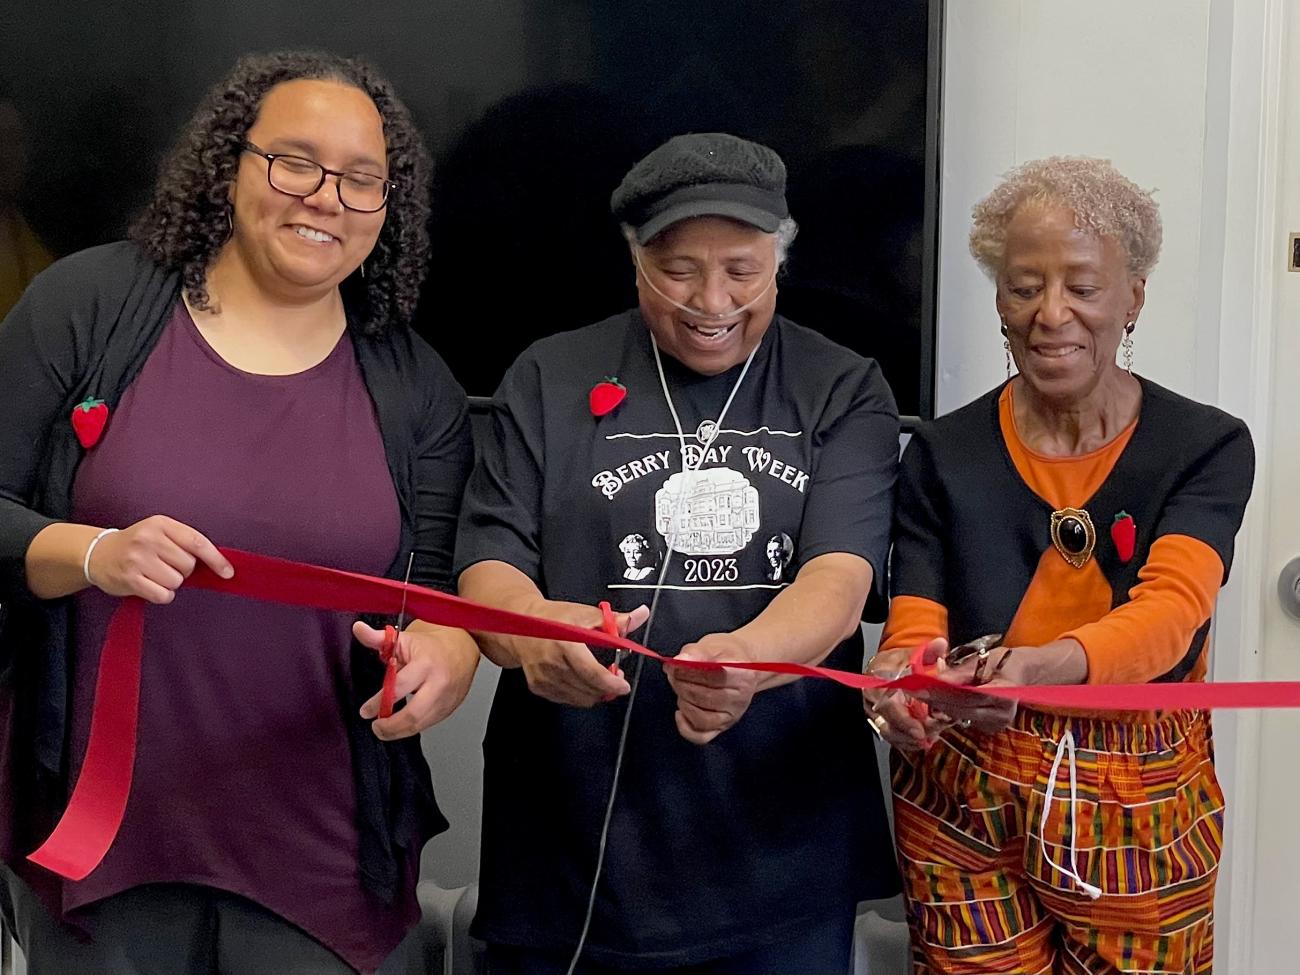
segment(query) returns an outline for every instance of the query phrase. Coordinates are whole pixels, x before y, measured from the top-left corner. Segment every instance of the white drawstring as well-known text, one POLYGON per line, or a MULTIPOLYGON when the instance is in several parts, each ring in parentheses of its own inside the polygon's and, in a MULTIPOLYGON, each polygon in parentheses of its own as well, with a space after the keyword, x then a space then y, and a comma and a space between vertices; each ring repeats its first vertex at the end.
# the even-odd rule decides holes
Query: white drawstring
POLYGON ((1077 821, 1076 810, 1078 798, 1075 757, 1075 744, 1072 732, 1068 728, 1058 744, 1044 799, 1039 838, 1045 860, 1054 870, 1075 881, 1088 897, 1095 900, 1101 897, 1102 890, 1084 880, 1077 871, 1077 821), (1062 758, 1067 752, 1069 760, 1070 804, 1069 808, 1070 854, 1068 868, 1058 865, 1052 858, 1046 839, 1048 822, 1052 808, 1057 780, 1062 758))

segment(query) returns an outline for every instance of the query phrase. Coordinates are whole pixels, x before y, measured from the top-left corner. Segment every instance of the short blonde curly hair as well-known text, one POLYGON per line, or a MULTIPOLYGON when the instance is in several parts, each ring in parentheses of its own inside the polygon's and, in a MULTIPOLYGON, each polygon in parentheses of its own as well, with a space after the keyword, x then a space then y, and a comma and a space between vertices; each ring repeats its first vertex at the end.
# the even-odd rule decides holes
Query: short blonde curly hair
POLYGON ((1024 203, 1059 205, 1074 212, 1077 227, 1117 241, 1127 254, 1129 273, 1145 279, 1157 263, 1162 241, 1162 226, 1158 207, 1152 195, 1122 175, 1109 160, 1087 157, 1057 156, 1023 163, 1006 173, 1001 183, 972 209, 973 222, 969 240, 970 251, 985 273, 995 281, 1004 259, 1007 226, 1024 203))

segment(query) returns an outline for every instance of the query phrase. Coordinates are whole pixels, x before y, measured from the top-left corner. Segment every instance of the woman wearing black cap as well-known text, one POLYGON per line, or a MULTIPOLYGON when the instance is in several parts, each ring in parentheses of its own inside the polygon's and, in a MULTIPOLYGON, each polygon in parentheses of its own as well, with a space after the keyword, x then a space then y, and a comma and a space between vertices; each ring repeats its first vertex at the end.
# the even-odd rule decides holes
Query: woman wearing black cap
MULTIPOLYGON (((785 168, 773 150, 726 134, 675 137, 632 168, 611 201, 629 242, 640 308, 536 343, 515 362, 493 399, 493 430, 468 489, 456 562, 462 595, 511 609, 598 627, 600 599, 622 610, 617 622, 662 652, 698 659, 784 659, 861 670, 863 608, 879 614, 898 444, 895 402, 876 364, 776 315, 776 275, 794 231, 785 202, 785 168), (619 540, 652 524, 664 556, 651 576, 629 581, 619 540), (792 543, 788 567, 773 581, 766 542, 785 535, 792 543)), ((897 881, 870 740, 857 694, 826 682, 787 680, 728 670, 696 671, 640 663, 609 669, 584 645, 484 636, 485 654, 504 668, 485 739, 485 801, 479 913, 473 931, 489 943, 489 970, 496 973, 564 972, 580 952, 580 972, 846 972, 856 902, 895 893, 897 881), (588 932, 584 922, 601 848, 604 858, 588 932)))

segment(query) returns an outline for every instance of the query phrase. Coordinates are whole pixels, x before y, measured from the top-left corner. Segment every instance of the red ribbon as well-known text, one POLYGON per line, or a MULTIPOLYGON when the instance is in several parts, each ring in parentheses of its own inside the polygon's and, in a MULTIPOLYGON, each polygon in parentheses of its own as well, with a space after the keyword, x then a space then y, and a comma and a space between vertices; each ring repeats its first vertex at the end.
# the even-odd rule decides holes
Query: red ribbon
MULTIPOLYGON (((891 688, 912 692, 961 689, 919 672, 891 681, 860 674, 788 662, 714 662, 667 658, 616 634, 487 607, 451 595, 380 578, 232 550, 222 550, 236 571, 229 581, 200 566, 185 583, 196 588, 293 605, 352 613, 398 614, 405 590, 407 612, 414 618, 450 627, 580 643, 640 653, 666 665, 706 670, 722 667, 827 679, 855 689, 891 688)), ((69 880, 82 880, 99 865, 119 830, 130 791, 135 756, 140 682, 144 603, 136 597, 123 600, 110 619, 100 663, 88 745, 82 769, 65 812, 50 837, 28 859, 69 880)), ((1156 709, 1300 708, 1300 682, 1196 683, 981 687, 977 693, 1043 706, 1114 711, 1148 711, 1156 709)))

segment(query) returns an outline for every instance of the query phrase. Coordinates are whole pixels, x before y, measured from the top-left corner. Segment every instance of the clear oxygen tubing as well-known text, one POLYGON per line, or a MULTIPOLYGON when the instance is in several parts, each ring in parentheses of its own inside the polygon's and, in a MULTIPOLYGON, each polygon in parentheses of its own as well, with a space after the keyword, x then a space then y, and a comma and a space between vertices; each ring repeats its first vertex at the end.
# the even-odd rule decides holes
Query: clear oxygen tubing
MULTIPOLYGON (((690 483, 707 453, 707 449, 721 430, 723 421, 758 349, 758 345, 751 351, 726 401, 713 426, 708 443, 704 443, 694 466, 689 465, 686 458, 686 440, 683 428, 668 388, 657 343, 651 334, 651 342, 662 390, 678 436, 683 466, 684 482, 678 495, 667 539, 667 549, 655 588, 642 638, 644 645, 651 645, 652 631, 665 578, 675 549, 682 506, 689 494, 690 483)), ((567 970, 567 975, 574 975, 584 949, 594 912, 594 907, 605 858, 612 815, 617 796, 632 711, 640 681, 644 657, 636 654, 614 765, 611 785, 598 845, 598 854, 586 911, 579 939, 567 970)))
POLYGON ((760 302, 775 285, 777 274, 775 270, 764 288, 752 299, 741 307, 720 313, 711 313, 681 304, 660 290, 645 270, 640 257, 641 248, 634 245, 632 249, 635 264, 641 277, 654 293, 691 318, 704 323, 725 323, 748 311, 760 302))

